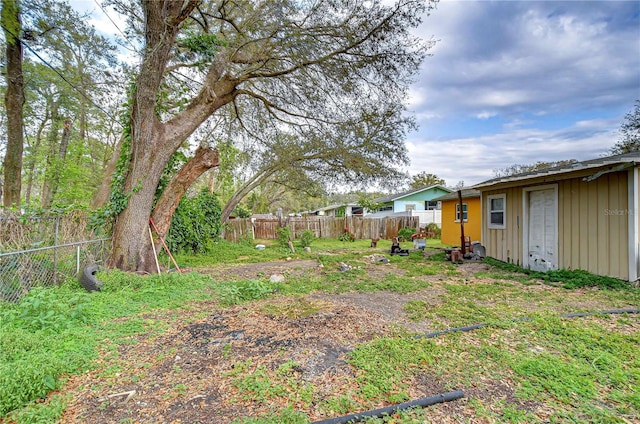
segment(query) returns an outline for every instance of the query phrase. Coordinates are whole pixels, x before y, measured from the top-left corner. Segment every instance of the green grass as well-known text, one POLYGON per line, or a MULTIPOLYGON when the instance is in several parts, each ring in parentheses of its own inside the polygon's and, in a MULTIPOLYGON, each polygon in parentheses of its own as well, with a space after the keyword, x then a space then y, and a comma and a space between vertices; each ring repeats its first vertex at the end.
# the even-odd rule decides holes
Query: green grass
POLYGON ((628 282, 615 278, 603 276, 595 275, 583 270, 555 270, 544 272, 521 268, 516 265, 504 262, 491 258, 485 258, 484 262, 496 268, 506 271, 526 275, 531 279, 536 279, 544 281, 548 283, 561 283, 562 286, 568 289, 573 289, 585 287, 597 287, 617 290, 626 289, 630 286, 628 282))
MULTIPOLYGON (((552 274, 551 279, 562 277, 563 289, 527 291, 527 284, 540 284, 539 275, 488 261, 492 268, 478 275, 484 279, 481 283, 472 278, 463 279, 453 265, 439 260, 425 260, 421 251, 406 257, 391 257, 392 266, 400 271, 384 271, 391 266, 370 264, 364 257, 380 250, 369 248, 369 241, 341 242, 334 240, 314 240, 311 254, 297 252, 294 258, 319 260, 325 267, 277 284, 262 278, 221 283, 196 272, 145 277, 112 271, 97 275, 105 284, 102 292, 88 294, 74 281, 58 287, 34 290, 18 304, 0 303, 0 414, 20 423, 55 423, 61 415, 68 400, 64 393, 65 377, 97 367, 98 345, 103 353, 100 376, 116 379, 126 364, 119 361, 118 346, 138 342, 140 336, 159 337, 170 328, 171 319, 198 319, 198 303, 218 299, 220 307, 240 304, 259 313, 294 320, 321 312, 324 304, 307 300, 304 295, 316 291, 328 293, 389 291, 407 293, 439 286, 433 301, 411 300, 403 306, 408 318, 416 322, 428 320, 434 330, 487 322, 492 325, 473 332, 447 334, 434 339, 421 339, 392 329, 387 335, 353 347, 348 359, 354 374, 343 378, 333 393, 322 393, 305 379, 294 362, 287 360, 273 370, 247 361, 238 362, 225 377, 238 393, 239 402, 261 402, 270 410, 261 417, 237 419, 236 423, 307 423, 309 418, 295 408, 315 408, 330 417, 366 410, 381 403, 396 403, 410 399, 408 388, 418 379, 440 382, 441 391, 506 384, 512 389, 508 400, 497 398, 487 403, 468 398, 468 406, 479 418, 489 422, 540 422, 605 423, 632 422, 640 417, 640 338, 637 315, 560 319, 551 310, 562 309, 568 293, 587 304, 619 305, 640 304, 640 291, 615 281, 575 271, 552 274), (340 261, 355 267, 343 273, 339 269, 340 261), (531 321, 516 321, 521 316, 531 316, 531 321), (534 412, 538 409, 549 415, 542 418, 534 412), (49 393, 47 403, 37 401, 49 393), (442 276, 446 281, 427 277, 442 276)), ((253 262, 279 260, 291 255, 273 243, 262 252, 247 244, 221 243, 221 250, 206 257, 180 256, 180 262, 208 266, 223 262, 253 262)), ((369 422, 429 422, 427 410, 413 410, 400 413, 393 419, 376 419, 369 422)), ((187 389, 178 382, 172 387, 172 396, 180 397, 187 389)), ((143 366, 133 379, 145 375, 143 366)))

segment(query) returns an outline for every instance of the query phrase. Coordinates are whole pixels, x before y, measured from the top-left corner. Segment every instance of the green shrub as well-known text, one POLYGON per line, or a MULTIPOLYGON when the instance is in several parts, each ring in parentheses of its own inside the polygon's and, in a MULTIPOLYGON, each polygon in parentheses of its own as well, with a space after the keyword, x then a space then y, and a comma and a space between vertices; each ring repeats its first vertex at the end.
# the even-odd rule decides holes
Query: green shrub
POLYGON ((220 294, 220 299, 223 304, 228 306, 254 300, 262 299, 267 297, 274 292, 274 286, 263 281, 257 280, 250 280, 246 281, 242 281, 232 284, 223 286, 218 289, 220 294))
POLYGON ((74 294, 69 297, 59 296, 58 291, 50 288, 35 287, 16 305, 6 308, 2 313, 3 319, 14 323, 25 329, 36 331, 58 332, 70 328, 79 323, 85 323, 89 320, 86 313, 89 302, 89 294, 74 294))
POLYGON ((430 232, 434 233, 435 237, 435 238, 440 239, 441 237, 441 229, 439 225, 435 223, 430 223, 426 226, 425 230, 428 232, 430 232))
POLYGON ((219 203, 215 194, 209 193, 207 189, 203 189, 197 197, 191 198, 186 197, 181 200, 179 205, 172 218, 170 229, 166 240, 169 248, 174 252, 207 253, 210 249, 210 243, 217 240, 221 232, 222 227, 220 218, 221 216, 221 208, 219 203))
POLYGON ((343 241, 351 241, 351 242, 355 241, 355 236, 354 234, 350 232, 348 228, 344 228, 343 232, 338 238, 338 240, 343 241))
POLYGON ((303 231, 300 237, 300 243, 302 247, 309 247, 316 238, 315 234, 313 231, 306 229, 308 230, 303 231))
POLYGON ((281 227, 276 229, 276 232, 279 243, 281 246, 287 248, 288 244, 291 240, 293 236, 292 231, 287 227, 281 227))
POLYGON ((409 241, 411 240, 411 236, 416 233, 416 229, 407 227, 408 228, 403 228, 398 231, 398 237, 400 241, 409 241))

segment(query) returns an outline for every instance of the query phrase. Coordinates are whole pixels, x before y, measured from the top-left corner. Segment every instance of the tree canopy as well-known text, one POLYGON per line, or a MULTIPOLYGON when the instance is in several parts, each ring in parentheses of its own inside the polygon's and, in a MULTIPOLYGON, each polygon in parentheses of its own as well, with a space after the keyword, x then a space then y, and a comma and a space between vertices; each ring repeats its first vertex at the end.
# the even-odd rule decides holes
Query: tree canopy
POLYGON ((495 177, 503 177, 523 173, 536 171, 550 168, 560 166, 569 165, 578 161, 574 159, 568 159, 570 160, 549 161, 547 162, 543 161, 539 161, 535 163, 531 164, 515 164, 504 168, 498 169, 493 170, 495 177))
MULTIPOLYGON (((157 186, 164 168, 175 151, 206 122, 215 121, 210 139, 221 140, 231 135, 235 145, 250 154, 251 175, 245 188, 278 176, 291 183, 304 176, 345 184, 367 184, 375 180, 391 180, 399 175, 395 167, 407 160, 402 138, 413 122, 405 116, 404 103, 409 85, 430 45, 412 36, 408 29, 418 24, 431 4, 416 0, 402 0, 392 5, 377 1, 358 1, 346 0, 327 2, 265 1, 258 5, 250 1, 176 1, 141 1, 139 6, 117 1, 115 5, 130 16, 130 33, 144 36, 142 56, 130 102, 129 128, 122 154, 129 156, 129 165, 122 168, 122 192, 126 199, 114 227, 114 247, 110 264, 119 268, 153 271, 150 251, 145 233, 157 186)), ((170 183, 162 196, 180 197, 185 191, 168 192, 170 183)), ((172 211, 159 211, 156 205, 153 215, 170 217, 172 211)), ((178 205, 175 201, 161 204, 178 205)))
POLYGON ((610 154, 619 154, 628 153, 636 151, 640 151, 640 100, 636 100, 634 109, 625 116, 625 120, 622 124, 620 130, 620 137, 618 141, 610 150, 610 154))
POLYGON ((411 189, 417 189, 434 185, 446 185, 445 180, 432 173, 428 173, 425 171, 423 171, 411 177, 409 185, 411 189))

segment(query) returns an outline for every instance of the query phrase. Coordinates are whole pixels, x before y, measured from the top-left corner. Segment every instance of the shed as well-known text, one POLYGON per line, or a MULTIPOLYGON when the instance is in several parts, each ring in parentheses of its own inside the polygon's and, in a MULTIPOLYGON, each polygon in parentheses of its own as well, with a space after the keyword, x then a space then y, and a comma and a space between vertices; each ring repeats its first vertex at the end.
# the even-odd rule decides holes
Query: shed
POLYGON ((599 158, 541 170, 496 178, 478 184, 473 187, 481 192, 482 212, 482 240, 488 256, 527 268, 543 271, 557 269, 582 269, 598 275, 614 277, 633 282, 640 277, 640 221, 638 213, 640 178, 639 174, 640 151, 625 154, 599 158))
MULTIPOLYGON (((433 200, 441 203, 441 239, 442 243, 452 245, 461 245, 460 210, 458 191, 438 197, 433 200)), ((481 210, 480 191, 473 189, 461 189, 462 201, 462 214, 465 236, 470 238, 470 241, 481 241, 481 210)))

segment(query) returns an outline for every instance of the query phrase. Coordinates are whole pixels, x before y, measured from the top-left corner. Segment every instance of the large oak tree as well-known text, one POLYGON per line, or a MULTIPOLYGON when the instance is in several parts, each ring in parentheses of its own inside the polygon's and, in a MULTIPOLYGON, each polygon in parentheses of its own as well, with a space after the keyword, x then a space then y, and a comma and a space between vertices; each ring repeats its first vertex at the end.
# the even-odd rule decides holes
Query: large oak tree
MULTIPOLYGON (((152 272, 155 268, 147 230, 157 186, 164 169, 173 154, 206 120, 225 114, 245 123, 254 118, 250 113, 259 113, 273 123, 273 132, 300 137, 306 135, 320 141, 325 133, 332 144, 338 139, 330 134, 332 130, 367 120, 368 115, 384 119, 384 111, 398 112, 405 98, 407 89, 430 45, 414 38, 408 31, 416 26, 431 4, 418 0, 402 0, 388 7, 379 1, 340 0, 307 2, 280 0, 253 1, 157 0, 140 0, 140 10, 131 10, 131 22, 140 17, 138 30, 145 37, 142 58, 130 100, 128 147, 122 150, 126 165, 120 168, 126 205, 116 218, 109 264, 121 269, 152 272), (171 79, 198 82, 198 90, 191 95, 184 94, 182 104, 168 111, 162 107, 171 79)), ((385 157, 385 150, 381 149, 376 160, 385 166, 402 156, 402 152, 385 157)), ((364 159, 352 154, 350 166, 357 168, 364 159)), ((157 206, 154 215, 170 216, 172 211, 160 211, 157 206)), ((166 198, 163 204, 170 208, 177 203, 166 198)), ((343 149, 357 149, 355 140, 352 145, 344 144, 343 149)), ((181 196, 180 190, 162 196, 181 196)), ((250 125, 246 125, 247 134, 251 133, 250 125)), ((299 152, 306 156, 314 152, 299 152)), ((358 179, 356 171, 350 177, 358 179)))

